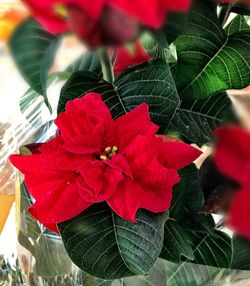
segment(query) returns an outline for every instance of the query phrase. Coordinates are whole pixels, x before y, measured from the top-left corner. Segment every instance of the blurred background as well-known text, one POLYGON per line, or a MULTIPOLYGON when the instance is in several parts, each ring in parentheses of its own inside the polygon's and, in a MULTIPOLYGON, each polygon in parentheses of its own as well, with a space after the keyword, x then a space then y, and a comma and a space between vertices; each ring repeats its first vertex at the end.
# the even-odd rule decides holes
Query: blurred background
MULTIPOLYGON (((8 42, 15 27, 29 15, 27 11, 20 1, 16 0, 9 1, 5 0, 0 0, 0 98, 1 102, 0 107, 0 264, 1 262, 1 254, 11 264, 15 264, 16 254, 16 237, 14 193, 15 191, 15 174, 13 168, 8 161, 9 155, 17 150, 22 145, 33 141, 35 136, 37 137, 38 130, 53 118, 54 114, 51 115, 45 105, 41 96, 36 97, 34 100, 27 94, 28 86, 16 68, 8 49, 8 42)), ((65 39, 52 69, 55 71, 64 69, 70 63, 82 53, 84 49, 72 35, 65 39)), ((48 93, 53 95, 54 108, 56 105, 60 86, 55 83, 48 93)))

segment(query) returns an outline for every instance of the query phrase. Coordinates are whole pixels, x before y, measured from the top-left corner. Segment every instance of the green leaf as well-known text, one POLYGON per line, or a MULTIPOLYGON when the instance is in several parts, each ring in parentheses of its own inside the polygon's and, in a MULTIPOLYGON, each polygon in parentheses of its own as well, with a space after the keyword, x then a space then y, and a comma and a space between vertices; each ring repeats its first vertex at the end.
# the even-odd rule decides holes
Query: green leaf
POLYGON ((95 73, 85 72, 80 72, 74 73, 62 89, 58 107, 58 113, 62 112, 65 108, 67 101, 76 98, 81 97, 85 94, 91 92, 96 92, 103 95, 103 99, 109 108, 114 118, 118 117, 133 109, 137 106, 144 102, 149 105, 150 113, 152 120, 161 127, 161 131, 164 132, 172 118, 179 103, 179 98, 176 90, 174 81, 168 65, 163 60, 159 60, 147 63, 146 63, 127 70, 119 75, 116 79, 113 85, 106 82, 99 77, 95 73))
MULTIPOLYGON (((220 269, 225 268, 230 268, 231 264, 232 249, 230 237, 226 234, 220 231, 208 232, 188 231, 184 232, 181 228, 178 236, 182 236, 183 239, 185 239, 186 245, 178 245, 175 251, 180 254, 180 248, 183 255, 183 250, 189 248, 189 254, 193 254, 186 260, 185 257, 181 256, 183 262, 180 265, 178 272, 183 270, 180 268, 185 268, 186 264, 190 263, 208 266, 216 267, 220 269)), ((160 257, 166 260, 176 262, 170 255, 170 254, 162 252, 160 257)), ((163 250, 165 250, 165 240, 164 242, 163 250)), ((172 251, 174 250, 170 248, 172 251)))
POLYGON ((105 94, 104 100, 108 100, 110 98, 116 98, 115 93, 113 87, 108 83, 104 81, 101 77, 96 74, 92 72, 74 72, 64 86, 62 87, 58 105, 58 111, 57 109, 58 114, 65 111, 66 103, 70 100, 81 97, 87 93, 92 92, 103 94, 105 94))
POLYGON ((72 263, 65 250, 62 242, 59 236, 45 230, 45 228, 41 225, 29 214, 28 209, 31 205, 33 203, 31 198, 27 191, 27 190, 23 182, 20 187, 20 215, 17 222, 18 230, 18 239, 19 243, 29 251, 34 257, 36 262, 34 268, 36 275, 44 277, 54 277, 59 275, 63 275, 71 273, 72 269, 72 263))
POLYGON ((194 262, 198 264, 206 265, 221 268, 230 268, 231 262, 232 250, 231 241, 230 237, 226 234, 220 231, 215 230, 214 233, 208 233, 189 231, 189 242, 190 240, 192 245, 194 256, 194 262))
POLYGON ((47 76, 55 57, 55 55, 60 43, 61 37, 57 37, 51 34, 46 31, 32 18, 28 18, 17 28, 12 37, 10 41, 10 46, 11 52, 17 66, 22 74, 24 78, 33 90, 44 96, 46 101, 47 99, 46 91, 47 85, 47 76))
POLYGON ((231 240, 227 235, 214 229, 215 225, 212 216, 208 215, 207 216, 200 213, 203 202, 203 195, 198 185, 198 169, 193 165, 183 168, 179 173, 181 178, 181 182, 175 186, 170 211, 170 220, 168 220, 165 226, 165 235, 163 249, 160 257, 171 261, 178 262, 177 258, 180 258, 186 262, 189 262, 223 268, 228 268, 230 265, 232 249, 231 248, 231 240), (173 219, 175 220, 173 225, 169 226, 169 222, 173 219))
POLYGON ((229 23, 225 29, 226 32, 229 36, 235 33, 242 31, 250 31, 250 27, 247 22, 244 16, 240 15, 238 15, 229 23))
POLYGON ((78 71, 87 71, 94 72, 99 75, 101 76, 102 75, 102 71, 101 64, 99 56, 97 52, 88 51, 83 54, 70 65, 67 69, 68 72, 73 73, 77 72, 78 71))
POLYGON ((192 164, 184 168, 179 171, 179 175, 181 178, 181 182, 175 185, 174 188, 172 201, 170 209, 170 218, 175 220, 181 225, 184 230, 191 230, 199 232, 205 232, 205 233, 214 231, 214 222, 212 216, 200 214, 204 199, 203 194, 199 187, 198 182, 198 170, 194 164, 192 164))
POLYGON ((162 251, 160 255, 160 257, 164 258, 164 259, 169 261, 180 262, 182 256, 191 260, 193 260, 194 259, 193 252, 192 248, 189 242, 189 237, 187 233, 175 220, 170 219, 165 223, 164 232, 164 241, 162 251))
POLYGON ((170 218, 176 220, 182 227, 186 231, 193 231, 205 233, 213 233, 215 225, 213 219, 211 215, 207 215, 201 214, 201 210, 204 202, 203 194, 199 186, 198 181, 198 170, 194 164, 186 167, 179 171, 179 174, 181 178, 181 182, 175 185, 173 195, 172 201, 170 209, 170 218))
POLYGON ((231 100, 226 93, 221 93, 210 96, 206 99, 197 100, 193 100, 185 97, 180 106, 177 110, 172 120, 170 125, 169 130, 177 132, 190 142, 195 143, 201 146, 206 143, 210 141, 213 130, 226 123, 236 122, 236 116, 235 116, 231 100))
POLYGON ((187 210, 192 213, 197 214, 201 209, 203 202, 203 195, 198 187, 198 170, 194 164, 193 164, 184 168, 179 171, 179 175, 181 178, 181 182, 174 186, 173 196, 170 209, 170 217, 180 221, 186 218, 187 214, 187 210))
POLYGON ((161 59, 167 62, 169 62, 169 57, 170 59, 171 54, 169 50, 169 46, 165 36, 163 30, 159 30, 157 31, 152 31, 148 33, 144 33, 140 40, 143 46, 147 53, 152 59, 157 60, 161 59))
POLYGON ((245 238, 235 235, 234 235, 232 240, 233 248, 233 254, 231 266, 231 269, 237 269, 246 270, 250 270, 250 241, 245 238))
MULTIPOLYGON (((32 121, 37 121, 39 116, 41 116, 41 122, 44 121, 42 117, 42 108, 44 101, 39 93, 37 93, 34 89, 30 88, 21 97, 19 103, 21 112, 26 116, 27 120, 29 120, 32 124, 32 121)), ((63 82, 65 82, 69 77, 69 73, 67 72, 56 72, 58 73, 53 73, 48 76, 47 87, 48 89, 56 84, 63 82)), ((55 97, 53 93, 53 95, 53 100, 55 97)), ((51 98, 48 98, 49 102, 51 98)), ((53 105, 52 108, 53 110, 53 105)))
POLYGON ((187 15, 186 13, 182 13, 172 12, 168 15, 166 23, 163 28, 164 33, 166 38, 169 45, 177 39, 177 38, 182 32, 185 28, 186 23, 187 19, 187 15))
POLYGON ((137 214, 137 223, 133 223, 122 219, 118 216, 105 204, 95 204, 82 213, 78 216, 68 221, 58 224, 59 229, 66 249, 73 262, 84 271, 94 276, 106 279, 114 279, 129 276, 146 274, 152 267, 156 261, 162 248, 164 233, 164 224, 167 218, 167 214, 154 214, 147 211, 140 210, 137 214))
POLYGON ((227 90, 232 88, 237 89, 244 88, 250 84, 250 32, 246 31, 238 32, 228 36, 222 28, 217 17, 216 5, 211 1, 196 0, 194 7, 189 16, 186 29, 182 35, 177 38, 176 43, 178 62, 176 77, 177 88, 181 99, 206 99, 212 94, 227 90))

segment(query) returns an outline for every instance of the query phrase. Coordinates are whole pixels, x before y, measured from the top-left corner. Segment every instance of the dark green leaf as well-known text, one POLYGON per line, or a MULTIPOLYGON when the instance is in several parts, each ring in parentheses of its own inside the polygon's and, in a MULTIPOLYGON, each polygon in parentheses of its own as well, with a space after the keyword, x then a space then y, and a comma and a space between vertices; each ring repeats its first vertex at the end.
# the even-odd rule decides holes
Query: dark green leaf
POLYGON ((122 219, 118 216, 105 204, 95 204, 82 213, 78 216, 68 221, 58 225, 66 249, 73 262, 84 271, 94 276, 106 279, 112 279, 136 275, 146 274, 151 269, 160 253, 162 247, 164 235, 164 224, 167 218, 167 214, 155 214, 142 210, 137 213, 137 223, 133 223, 122 219))
POLYGON ((177 184, 174 188, 173 197, 170 210, 170 218, 174 219, 181 225, 183 229, 189 231, 193 231, 205 233, 213 233, 215 225, 212 216, 208 215, 201 214, 201 210, 204 202, 203 194, 199 187, 198 182, 198 170, 195 165, 191 165, 186 167, 179 171, 179 174, 181 178, 181 182, 177 184))
POLYGON ((87 71, 94 72, 99 75, 101 76, 102 75, 102 71, 101 64, 99 56, 97 52, 93 52, 89 51, 83 54, 70 65, 67 69, 68 72, 73 73, 79 71, 87 71))
POLYGON ((250 270, 250 240, 248 240, 245 238, 235 235, 232 240, 233 248, 233 254, 231 266, 231 269, 237 269, 246 270, 250 270))
POLYGON ((210 266, 221 268, 230 268, 231 259, 232 251, 231 241, 230 237, 226 234, 220 231, 214 231, 214 233, 208 233, 189 231, 189 242, 190 240, 192 245, 194 256, 194 263, 210 266))
POLYGON ((70 100, 81 97, 85 94, 91 92, 99 93, 101 94, 105 94, 104 99, 105 100, 111 99, 116 97, 115 92, 112 86, 108 83, 104 81, 96 74, 92 72, 75 72, 69 79, 63 87, 61 91, 60 97, 58 105, 58 114, 65 110, 66 103, 70 100))
POLYGON ((172 12, 168 15, 166 23, 163 28, 164 33, 167 40, 168 44, 170 44, 176 40, 176 39, 182 32, 185 28, 186 23, 187 19, 187 14, 185 13, 176 13, 172 12))
POLYGON ((229 23, 225 29, 227 35, 231 35, 238 32, 243 31, 250 31, 250 27, 247 22, 244 16, 240 15, 238 15, 229 23))
POLYGON ((29 18, 25 21, 17 28, 10 41, 10 46, 11 52, 15 62, 27 83, 38 93, 42 95, 46 98, 47 78, 48 73, 51 66, 54 60, 55 55, 57 50, 60 43, 61 37, 57 37, 45 31, 33 18, 29 18))
POLYGON ((127 70, 119 75, 116 79, 113 86, 103 80, 94 73, 86 72, 80 72, 73 74, 62 90, 59 102, 58 109, 59 113, 63 111, 68 100, 80 97, 89 92, 96 92, 102 94, 104 102, 107 104, 114 118, 118 117, 133 109, 137 106, 144 102, 149 105, 152 120, 161 127, 162 132, 164 132, 173 116, 179 103, 179 99, 169 67, 164 61, 159 60, 137 66, 127 70))
POLYGON ((201 0, 196 0, 194 7, 189 16, 185 31, 176 41, 178 59, 178 63, 176 77, 177 86, 181 99, 206 99, 212 94, 227 90, 231 88, 238 89, 248 86, 250 83, 250 32, 246 31, 238 32, 228 36, 221 26, 218 19, 215 3, 201 0))
POLYGON ((168 261, 180 262, 182 256, 191 260, 193 260, 194 259, 193 252, 192 248, 189 242, 189 237, 187 233, 175 220, 170 219, 169 218, 165 224, 165 226, 164 241, 162 251, 160 255, 161 258, 163 258, 168 261))
MULTIPOLYGON (((21 112, 25 114, 26 118, 31 121, 35 119, 36 120, 39 118, 36 118, 42 114, 42 107, 44 102, 41 98, 40 94, 35 91, 34 89, 30 88, 25 93, 20 99, 20 108, 21 112)), ((66 81, 69 77, 69 74, 66 72, 56 72, 58 73, 53 73, 48 76, 47 87, 48 88, 52 86, 57 83, 66 81)), ((48 98, 48 101, 50 101, 50 98, 48 98)), ((54 95, 53 93, 53 97, 55 97, 54 95)))
MULTIPOLYGON (((190 248, 188 252, 194 256, 186 260, 183 256, 181 257, 183 261, 179 266, 178 271, 185 271, 186 264, 190 263, 208 266, 216 267, 219 269, 226 268, 230 268, 231 259, 232 251, 231 240, 229 236, 224 233, 219 231, 215 231, 212 233, 206 232, 188 231, 184 232, 183 229, 180 229, 179 235, 183 237, 186 241, 186 247, 190 248)), ((161 257, 168 261, 172 261, 176 262, 169 254, 162 252, 161 257)), ((176 249, 177 253, 181 252, 178 246, 176 249)), ((184 244, 181 249, 185 249, 184 244)), ((165 241, 164 246, 165 248, 165 241)))
POLYGON ((194 165, 190 165, 179 172, 181 178, 181 182, 175 186, 170 213, 170 218, 175 220, 172 226, 169 227, 169 220, 167 221, 166 226, 163 250, 160 257, 172 261, 178 261, 176 258, 195 263, 213 266, 222 268, 230 267, 231 255, 231 242, 228 236, 221 232, 214 230, 215 225, 212 216, 207 216, 200 213, 203 202, 203 195, 198 185, 198 176, 196 167, 194 165), (175 233, 175 247, 171 238, 175 233), (177 235, 173 227, 174 227, 179 230, 177 235))
POLYGON ((173 197, 170 210, 170 217, 175 219, 179 221, 184 220, 187 214, 186 209, 195 214, 196 214, 200 211, 203 203, 203 195, 198 187, 198 170, 194 164, 193 164, 186 167, 179 171, 179 175, 181 178, 181 182, 177 184, 174 188, 173 197))
POLYGON ((159 29, 161 30, 154 31, 153 36, 153 37, 155 41, 155 47, 159 46, 160 47, 164 49, 164 48, 168 48, 169 44, 167 40, 166 36, 163 30, 164 29, 159 29))
POLYGON ((181 106, 177 109, 176 113, 171 122, 169 129, 172 131, 178 132, 190 142, 195 143, 200 146, 210 141, 211 139, 212 131, 216 128, 226 123, 233 122, 236 120, 231 101, 225 92, 208 97, 207 99, 195 100, 189 99, 188 97, 183 99, 181 106))

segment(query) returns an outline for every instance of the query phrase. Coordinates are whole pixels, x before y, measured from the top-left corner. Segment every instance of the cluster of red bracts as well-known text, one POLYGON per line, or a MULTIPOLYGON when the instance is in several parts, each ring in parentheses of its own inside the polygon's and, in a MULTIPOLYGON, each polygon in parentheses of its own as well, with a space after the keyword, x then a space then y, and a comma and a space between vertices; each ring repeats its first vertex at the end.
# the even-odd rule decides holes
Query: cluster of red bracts
POLYGON ((25 156, 19 155, 11 155, 11 161, 25 176, 25 181, 29 191, 36 201, 29 210, 35 218, 52 230, 56 231, 56 224, 76 216, 94 203, 106 201, 115 212, 125 220, 136 222, 136 215, 138 208, 146 209, 155 213, 166 211, 170 206, 173 186, 180 181, 177 170, 191 163, 202 153, 198 150, 185 143, 169 140, 164 137, 155 135, 159 127, 151 122, 147 105, 143 104, 125 115, 113 120, 110 111, 98 94, 90 93, 80 99, 76 99, 67 103, 66 111, 60 114, 55 121, 60 133, 54 138, 38 147, 40 153, 25 156))
POLYGON ((126 0, 97 0, 93 1, 85 0, 45 0, 41 1, 33 0, 23 0, 30 10, 35 18, 50 32, 56 34, 72 31, 74 33, 90 47, 95 48, 103 44, 114 45, 119 45, 126 42, 131 41, 136 39, 142 27, 157 29, 163 25, 169 11, 175 11, 185 12, 191 7, 191 0, 134 0, 132 6, 130 1, 126 0))
MULTIPOLYGON (((126 0, 97 0, 93 1, 83 0, 45 0, 41 1, 33 0, 23 0, 30 10, 35 18, 50 32, 54 34, 59 34, 71 31, 75 34, 91 48, 96 48, 102 45, 120 45, 127 42, 136 40, 141 30, 145 28, 154 29, 159 29, 164 23, 169 12, 187 12, 192 4, 192 0, 134 0, 132 6, 130 1, 126 0)), ((243 2, 250 5, 250 0, 239 1, 225 0, 219 0, 220 3, 243 2)))

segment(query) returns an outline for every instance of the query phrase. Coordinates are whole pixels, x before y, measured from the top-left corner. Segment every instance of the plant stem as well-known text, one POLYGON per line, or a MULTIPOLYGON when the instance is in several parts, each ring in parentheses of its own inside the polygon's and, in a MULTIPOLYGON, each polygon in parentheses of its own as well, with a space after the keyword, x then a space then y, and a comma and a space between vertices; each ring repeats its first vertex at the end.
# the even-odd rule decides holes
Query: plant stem
POLYGON ((51 115, 53 112, 52 108, 49 102, 47 97, 44 97, 44 102, 46 105, 51 115))
POLYGON ((231 10, 232 6, 232 4, 228 4, 227 6, 223 7, 222 8, 219 15, 219 20, 222 26, 223 26, 223 28, 226 23, 230 15, 231 10))
POLYGON ((103 48, 99 50, 99 55, 101 63, 103 75, 103 79, 108 82, 112 84, 114 80, 114 76, 113 67, 110 59, 106 48, 103 48))

